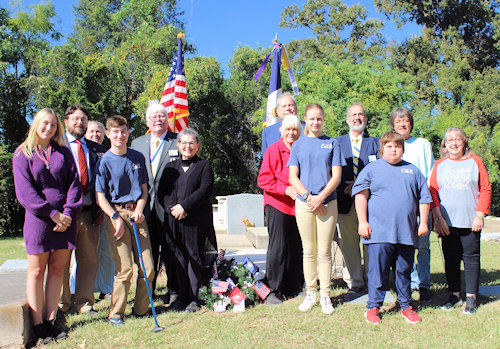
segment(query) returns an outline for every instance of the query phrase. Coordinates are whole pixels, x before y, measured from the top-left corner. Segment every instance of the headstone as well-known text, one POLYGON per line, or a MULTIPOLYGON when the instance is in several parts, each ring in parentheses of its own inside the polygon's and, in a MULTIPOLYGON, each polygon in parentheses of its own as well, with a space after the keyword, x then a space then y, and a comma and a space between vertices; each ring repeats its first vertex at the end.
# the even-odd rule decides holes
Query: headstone
POLYGON ((242 220, 246 219, 254 224, 254 226, 264 226, 263 195, 257 194, 238 194, 227 196, 225 206, 226 212, 225 221, 227 225, 227 234, 245 234, 246 227, 242 220))

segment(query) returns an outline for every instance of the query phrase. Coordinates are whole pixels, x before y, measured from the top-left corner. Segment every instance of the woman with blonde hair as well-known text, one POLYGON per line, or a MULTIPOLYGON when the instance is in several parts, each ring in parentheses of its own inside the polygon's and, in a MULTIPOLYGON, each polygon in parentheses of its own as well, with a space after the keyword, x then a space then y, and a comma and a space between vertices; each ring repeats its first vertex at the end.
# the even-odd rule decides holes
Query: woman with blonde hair
POLYGON ((306 107, 304 119, 305 123, 305 135, 293 143, 288 163, 290 184, 298 195, 295 204, 295 212, 297 224, 302 241, 303 249, 303 267, 307 295, 299 307, 299 311, 309 311, 316 303, 316 290, 318 278, 320 282, 320 302, 323 314, 332 314, 334 310, 330 298, 331 270, 331 247, 338 214, 337 210, 336 189, 340 181, 342 160, 338 141, 323 134, 324 114, 323 108, 318 104, 311 104, 306 107))
POLYGON ((27 254, 28 264, 26 287, 27 297, 36 336, 45 344, 66 337, 66 333, 60 328, 55 323, 64 270, 71 252, 75 248, 76 232, 75 217, 82 208, 82 191, 73 157, 69 149, 64 146, 63 129, 56 113, 51 109, 45 108, 36 113, 27 137, 15 152, 13 159, 13 167, 16 195, 20 203, 25 209, 25 221, 23 231, 27 254), (46 268, 48 271, 44 289, 44 279, 46 268))

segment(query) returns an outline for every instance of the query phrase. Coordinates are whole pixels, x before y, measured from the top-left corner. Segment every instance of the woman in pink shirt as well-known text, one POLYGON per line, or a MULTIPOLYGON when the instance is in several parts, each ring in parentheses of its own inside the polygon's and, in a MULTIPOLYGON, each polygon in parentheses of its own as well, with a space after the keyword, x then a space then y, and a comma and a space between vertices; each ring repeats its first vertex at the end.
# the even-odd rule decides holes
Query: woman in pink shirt
POLYGON ((465 314, 472 314, 476 312, 476 296, 478 292, 480 268, 480 233, 484 224, 484 217, 489 211, 492 195, 492 190, 485 167, 481 158, 470 151, 466 134, 461 128, 453 127, 446 130, 441 149, 441 159, 437 161, 433 169, 430 180, 430 191, 433 199, 432 208, 434 220, 434 229, 442 239, 442 246, 445 262, 445 271, 450 293, 449 299, 440 308, 449 311, 463 304, 460 298, 460 264, 463 259, 466 296, 465 314))
POLYGON ((282 137, 266 149, 257 182, 260 188, 264 189, 264 202, 268 228, 269 240, 266 263, 266 274, 272 291, 265 300, 268 305, 274 305, 281 304, 284 299, 296 297, 301 291, 304 283, 302 261, 302 245, 295 217, 295 201, 297 194, 288 181, 289 171, 287 165, 292 144, 300 137, 302 126, 296 115, 288 115, 283 119, 280 131, 282 137))

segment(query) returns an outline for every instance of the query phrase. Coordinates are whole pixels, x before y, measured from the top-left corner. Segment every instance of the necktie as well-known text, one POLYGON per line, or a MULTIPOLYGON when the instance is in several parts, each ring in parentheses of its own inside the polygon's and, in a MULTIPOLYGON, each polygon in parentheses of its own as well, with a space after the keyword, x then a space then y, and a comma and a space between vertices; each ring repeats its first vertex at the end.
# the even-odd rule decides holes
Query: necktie
POLYGON ((153 149, 152 153, 154 157, 155 153, 157 155, 153 160, 151 163, 151 170, 154 177, 156 174, 157 168, 159 161, 159 157, 156 153, 159 147, 160 143, 160 139, 156 139, 153 143, 153 149))
POLYGON ((354 142, 353 151, 353 168, 354 180, 356 180, 358 172, 358 167, 360 151, 358 143, 359 141, 358 139, 354 139, 353 142, 354 142))
POLYGON ((86 195, 89 191, 88 186, 89 188, 89 177, 88 170, 85 153, 82 144, 80 140, 75 140, 75 141, 78 145, 77 153, 78 155, 78 162, 80 177, 80 182, 82 186, 82 190, 84 195, 86 195))

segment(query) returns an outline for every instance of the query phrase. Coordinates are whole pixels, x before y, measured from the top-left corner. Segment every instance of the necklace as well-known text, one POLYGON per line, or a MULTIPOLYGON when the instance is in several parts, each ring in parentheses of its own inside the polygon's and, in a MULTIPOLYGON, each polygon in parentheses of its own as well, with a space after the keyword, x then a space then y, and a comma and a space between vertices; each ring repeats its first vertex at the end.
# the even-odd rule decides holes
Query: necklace
POLYGON ((51 145, 49 145, 47 149, 47 153, 46 154, 40 145, 39 148, 40 153, 41 151, 41 156, 39 152, 36 152, 38 156, 44 163, 47 170, 50 170, 50 165, 51 149, 51 145))

